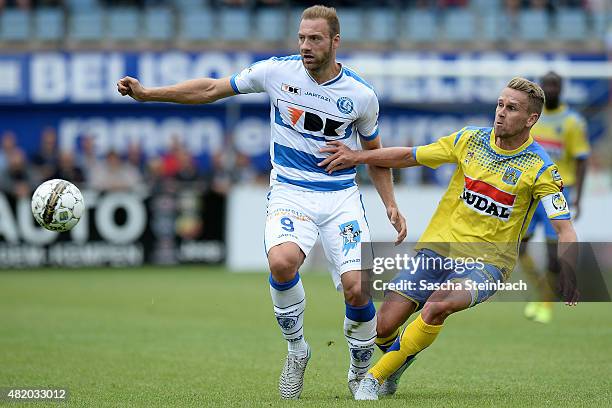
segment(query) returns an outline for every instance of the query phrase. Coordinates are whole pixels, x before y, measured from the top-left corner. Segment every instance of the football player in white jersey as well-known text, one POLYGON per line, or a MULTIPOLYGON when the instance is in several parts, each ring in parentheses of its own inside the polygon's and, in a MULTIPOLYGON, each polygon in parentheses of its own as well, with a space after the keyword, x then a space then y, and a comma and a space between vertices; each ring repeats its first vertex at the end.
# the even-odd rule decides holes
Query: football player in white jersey
MULTIPOLYGON (((200 78, 161 88, 145 88, 135 78, 125 77, 118 82, 118 91, 139 101, 155 101, 191 104, 210 103, 220 99, 242 93, 266 92, 270 96, 271 138, 270 152, 273 165, 265 231, 265 247, 271 272, 269 280, 274 312, 282 333, 288 344, 288 354, 279 381, 279 390, 282 398, 298 398, 302 392, 305 368, 311 354, 310 348, 304 337, 303 322, 305 307, 305 294, 298 270, 320 234, 335 286, 344 293, 346 308, 344 331, 349 348, 350 362, 347 385, 353 394, 369 367, 376 336, 376 312, 370 296, 361 289, 361 252, 359 243, 370 241, 370 235, 360 194, 355 183, 355 167, 329 174, 316 165, 327 157, 319 151, 329 141, 339 140, 355 149, 359 138, 363 149, 376 149, 381 147, 378 131, 378 100, 372 88, 354 72, 336 61, 336 51, 340 43, 339 24, 335 9, 322 6, 313 6, 303 12, 298 34, 300 55, 271 58, 254 64, 234 76, 220 79, 200 78)), ((397 243, 406 237, 406 221, 397 208, 389 169, 369 166, 369 174, 386 208, 388 217, 398 233, 397 243)))

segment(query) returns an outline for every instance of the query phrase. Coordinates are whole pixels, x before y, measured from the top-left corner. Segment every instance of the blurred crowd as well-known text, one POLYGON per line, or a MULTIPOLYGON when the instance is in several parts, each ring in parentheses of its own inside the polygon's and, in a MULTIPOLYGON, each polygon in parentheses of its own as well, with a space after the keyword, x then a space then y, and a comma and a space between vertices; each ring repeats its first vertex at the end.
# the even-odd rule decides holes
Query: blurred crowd
POLYGON ((138 144, 131 144, 123 155, 115 151, 110 151, 101 156, 96 151, 94 137, 84 136, 77 151, 59 149, 57 132, 50 127, 44 130, 41 136, 39 149, 34 153, 28 155, 19 145, 17 136, 9 131, 3 133, 0 142, 0 191, 27 198, 42 181, 58 178, 70 181, 79 187, 102 191, 130 191, 144 189, 169 191, 188 183, 204 190, 211 189, 221 194, 226 194, 234 183, 255 183, 265 185, 269 184, 269 169, 252 165, 249 157, 242 155, 231 150, 221 151, 206 159, 204 163, 189 152, 177 137, 173 139, 167 151, 159 156, 146 157, 138 144))
MULTIPOLYGON (((407 8, 413 7, 420 8, 430 8, 441 9, 467 7, 477 5, 478 0, 380 0, 376 2, 365 0, 329 0, 320 2, 326 5, 338 7, 379 7, 383 6, 407 8)), ((510 12, 528 8, 539 9, 546 9, 553 12, 557 9, 566 7, 575 8, 582 8, 592 11, 604 10, 609 4, 609 0, 503 0, 506 9, 510 12)), ((190 0, 194 4, 211 8, 224 7, 244 7, 254 9, 269 7, 307 7, 313 4, 313 1, 295 0, 190 0)), ((71 7, 75 0, 0 0, 0 9, 5 7, 29 10, 36 7, 54 7, 58 6, 71 7)), ((103 7, 126 6, 133 6, 144 7, 161 5, 165 6, 173 2, 165 0, 98 0, 98 4, 103 7)), ((186 3, 186 0, 175 0, 179 3, 186 3)))

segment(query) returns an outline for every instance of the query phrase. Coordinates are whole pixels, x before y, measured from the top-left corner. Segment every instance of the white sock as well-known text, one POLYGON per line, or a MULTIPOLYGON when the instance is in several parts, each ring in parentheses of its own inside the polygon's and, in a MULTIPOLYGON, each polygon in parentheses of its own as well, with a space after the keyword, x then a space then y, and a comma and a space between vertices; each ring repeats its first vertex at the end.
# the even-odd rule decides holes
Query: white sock
POLYGON ((305 292, 298 272, 295 278, 291 281, 284 283, 277 283, 270 275, 270 292, 274 308, 274 313, 284 338, 287 340, 289 353, 303 357, 307 355, 308 346, 304 338, 303 329, 303 321, 306 302, 305 297, 305 292))
POLYGON ((350 357, 351 366, 349 372, 349 378, 360 377, 366 374, 370 366, 371 360, 374 354, 376 334, 376 315, 373 303, 370 301, 367 305, 359 307, 354 307, 346 304, 346 316, 344 320, 344 332, 348 344, 350 357))

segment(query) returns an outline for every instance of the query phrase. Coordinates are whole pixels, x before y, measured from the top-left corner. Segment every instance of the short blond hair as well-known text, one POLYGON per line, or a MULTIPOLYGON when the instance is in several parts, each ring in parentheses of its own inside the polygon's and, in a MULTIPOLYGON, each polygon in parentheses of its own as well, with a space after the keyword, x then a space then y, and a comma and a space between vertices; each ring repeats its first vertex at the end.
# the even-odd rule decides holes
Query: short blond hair
POLYGON ((340 26, 338 17, 336 11, 335 7, 328 7, 321 5, 316 5, 308 8, 303 11, 302 16, 302 20, 308 20, 323 19, 327 21, 330 33, 330 38, 334 38, 338 34, 340 33, 340 26))
POLYGON ((536 113, 541 114, 545 100, 545 94, 542 88, 537 84, 524 78, 519 77, 515 77, 507 84, 507 88, 517 90, 526 93, 528 96, 528 109, 529 113, 536 113))

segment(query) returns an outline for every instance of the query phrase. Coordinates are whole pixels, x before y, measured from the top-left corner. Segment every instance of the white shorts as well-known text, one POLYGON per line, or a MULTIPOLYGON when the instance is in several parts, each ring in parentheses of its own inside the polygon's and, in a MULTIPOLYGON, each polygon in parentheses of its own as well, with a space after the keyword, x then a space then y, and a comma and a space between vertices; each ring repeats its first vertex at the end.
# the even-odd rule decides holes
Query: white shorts
POLYGON ((341 285, 340 276, 347 271, 361 270, 361 242, 370 242, 370 233, 359 191, 356 186, 344 190, 327 192, 304 190, 282 184, 274 184, 269 192, 265 233, 265 245, 266 253, 273 247, 285 242, 295 242, 307 256, 314 245, 319 234, 335 287, 340 291, 341 285))

